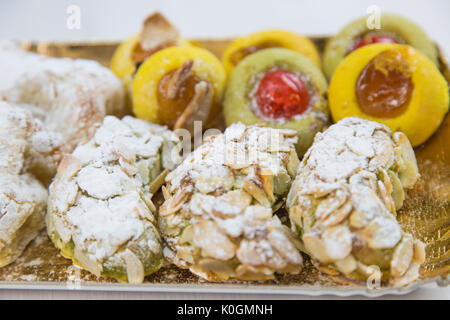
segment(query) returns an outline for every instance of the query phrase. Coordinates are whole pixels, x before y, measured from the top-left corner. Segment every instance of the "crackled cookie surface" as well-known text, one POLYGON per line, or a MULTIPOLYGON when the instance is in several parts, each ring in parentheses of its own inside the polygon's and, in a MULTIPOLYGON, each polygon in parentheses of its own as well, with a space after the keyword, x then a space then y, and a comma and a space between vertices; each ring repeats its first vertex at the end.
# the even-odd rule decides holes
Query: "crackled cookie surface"
POLYGON ((28 111, 16 105, 0 101, 0 232, 0 268, 14 261, 22 252, 26 246, 38 233, 44 226, 44 216, 47 197, 46 188, 30 173, 37 171, 48 171, 55 170, 54 165, 59 158, 62 141, 61 137, 57 134, 47 131, 41 122, 28 111))
POLYGON ((186 158, 179 166, 166 177, 166 185, 163 189, 165 201, 160 208, 158 218, 160 230, 167 246, 164 252, 167 259, 182 268, 189 268, 193 273, 212 281, 225 280, 231 278, 246 280, 261 280, 273 278, 275 272, 284 273, 298 273, 302 266, 302 258, 297 248, 294 236, 273 213, 273 207, 287 194, 299 163, 295 150, 296 132, 255 126, 247 127, 239 123, 229 126, 224 134, 211 137, 186 158))
MULTIPOLYGON (((12 43, 0 43, 0 73, 6 75, 0 81, 0 98, 11 103, 20 104, 32 112, 35 118, 39 119, 47 130, 55 132, 60 135, 64 141, 63 151, 70 153, 77 144, 91 137, 106 114, 112 114, 122 116, 127 112, 125 104, 124 93, 120 80, 108 69, 93 61, 80 59, 52 58, 24 51, 12 43)), ((46 183, 52 178, 55 171, 47 179, 46 183)))
POLYGON ((406 283, 417 279, 420 265, 424 260, 424 245, 403 231, 395 218, 396 212, 403 204, 406 189, 412 188, 419 176, 414 152, 406 136, 400 132, 392 133, 385 125, 357 118, 345 118, 325 131, 317 135, 313 144, 302 161, 296 178, 289 193, 287 201, 292 227, 302 241, 305 251, 324 269, 330 272, 340 272, 349 277, 363 280, 370 276, 375 268, 379 268, 382 273, 382 280, 388 280, 394 284, 406 283))
POLYGON ((162 251, 160 238, 153 213, 155 208, 151 200, 152 195, 159 186, 157 178, 165 168, 174 168, 169 156, 175 141, 172 137, 172 133, 163 127, 155 125, 127 116, 120 120, 112 116, 107 116, 101 126, 90 141, 77 147, 72 154, 65 157, 60 164, 56 178, 51 185, 48 204, 47 225, 48 234, 56 246, 66 258, 70 258, 78 265, 97 275, 107 276, 134 283, 142 282, 145 276, 159 269, 162 264, 162 251))

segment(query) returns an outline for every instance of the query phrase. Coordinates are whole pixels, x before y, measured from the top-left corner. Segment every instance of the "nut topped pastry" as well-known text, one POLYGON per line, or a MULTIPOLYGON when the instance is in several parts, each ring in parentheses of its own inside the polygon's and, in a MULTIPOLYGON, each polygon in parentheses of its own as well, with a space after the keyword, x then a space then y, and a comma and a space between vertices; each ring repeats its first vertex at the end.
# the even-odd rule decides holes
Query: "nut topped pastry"
POLYGON ((144 276, 158 270, 162 264, 162 251, 160 238, 153 213, 155 208, 151 201, 152 195, 159 187, 158 182, 163 180, 159 176, 164 168, 173 168, 173 164, 168 156, 175 142, 171 132, 163 127, 127 116, 120 120, 112 116, 106 116, 102 125, 90 141, 77 147, 72 154, 65 157, 60 164, 56 178, 50 187, 47 220, 47 231, 55 246, 61 250, 62 255, 73 260, 75 264, 80 266, 99 276, 108 276, 123 281, 138 283, 143 281, 144 276))
POLYGON ((292 227, 302 241, 305 250, 324 271, 338 273, 361 281, 367 279, 377 267, 381 270, 383 281, 389 281, 393 284, 407 283, 417 279, 420 265, 424 262, 424 245, 409 234, 403 232, 395 217, 397 210, 401 208, 405 197, 405 190, 413 187, 419 175, 414 152, 406 136, 400 132, 392 133, 385 125, 357 118, 346 118, 317 135, 313 144, 304 157, 287 199, 287 203, 292 227))
POLYGON ((166 185, 163 190, 165 201, 159 210, 158 219, 160 230, 167 246, 164 252, 167 259, 182 268, 189 268, 193 273, 211 281, 226 280, 230 278, 245 280, 263 280, 273 278, 275 273, 298 273, 302 266, 302 258, 297 247, 298 244, 290 230, 282 224, 277 216, 273 215, 273 207, 287 194, 292 180, 296 174, 299 161, 295 152, 296 132, 257 126, 247 127, 240 122, 227 128, 224 134, 212 136, 192 153, 173 171, 166 176, 166 185))

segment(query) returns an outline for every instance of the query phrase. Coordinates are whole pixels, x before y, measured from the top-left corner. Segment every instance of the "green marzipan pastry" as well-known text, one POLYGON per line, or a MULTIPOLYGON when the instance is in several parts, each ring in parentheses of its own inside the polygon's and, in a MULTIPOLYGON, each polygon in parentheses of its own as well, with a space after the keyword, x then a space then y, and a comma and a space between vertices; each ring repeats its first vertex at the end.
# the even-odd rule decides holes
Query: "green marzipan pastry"
POLYGON ((287 49, 274 48, 261 50, 245 58, 233 71, 228 82, 225 94, 224 108, 225 121, 228 127, 231 123, 241 122, 247 125, 262 123, 275 128, 296 130, 298 134, 298 140, 296 147, 299 156, 301 157, 312 143, 315 134, 325 128, 329 123, 329 111, 326 97, 327 87, 327 81, 321 72, 311 61, 300 54, 287 49), (252 111, 251 106, 251 93, 258 81, 264 73, 273 70, 277 68, 298 74, 307 82, 306 85, 312 94, 311 105, 308 110, 304 113, 284 123, 279 123, 261 118, 252 111))

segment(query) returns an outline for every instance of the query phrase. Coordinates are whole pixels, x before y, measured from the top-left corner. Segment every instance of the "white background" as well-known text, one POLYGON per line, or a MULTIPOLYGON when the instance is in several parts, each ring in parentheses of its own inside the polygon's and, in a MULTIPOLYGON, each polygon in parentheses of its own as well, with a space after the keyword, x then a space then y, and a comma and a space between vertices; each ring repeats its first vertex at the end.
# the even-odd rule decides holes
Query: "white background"
POLYGON ((343 26, 351 20, 365 14, 369 5, 378 5, 382 11, 399 13, 415 21, 434 39, 442 46, 448 56, 450 51, 450 0, 444 0, 265 0, 113 0, 0 0, 0 38, 12 38, 34 40, 83 40, 90 39, 117 40, 123 39, 139 30, 142 19, 154 10, 159 10, 178 26, 183 36, 189 38, 207 38, 230 37, 268 28, 284 28, 307 35, 326 35, 335 33, 343 26), (66 11, 69 5, 78 5, 81 10, 81 28, 77 30, 69 30, 66 25, 68 15, 66 11))
MULTIPOLYGON (((274 28, 288 29, 306 35, 327 35, 335 33, 349 21, 365 14, 369 5, 378 5, 382 11, 399 13, 417 22, 444 50, 445 54, 450 55, 450 0, 342 0, 338 1, 314 0, 261 0, 257 1, 241 0, 159 0, 0 0, 0 39, 62 41, 87 40, 121 40, 137 32, 144 17, 155 10, 161 11, 178 27, 185 38, 223 38, 236 36, 263 29, 274 28), (68 16, 67 9, 71 5, 79 5, 81 12, 81 29, 70 30, 66 26, 68 16)), ((212 295, 190 294, 91 293, 82 292, 0 291, 0 299, 17 298, 158 298, 166 299, 183 298, 199 299, 206 298, 244 298, 259 299, 276 297, 268 295, 263 296, 249 295, 212 295)), ((438 289, 430 285, 407 296, 407 298, 450 299, 450 288, 438 289)), ((306 298, 308 297, 282 296, 280 298, 306 298)))

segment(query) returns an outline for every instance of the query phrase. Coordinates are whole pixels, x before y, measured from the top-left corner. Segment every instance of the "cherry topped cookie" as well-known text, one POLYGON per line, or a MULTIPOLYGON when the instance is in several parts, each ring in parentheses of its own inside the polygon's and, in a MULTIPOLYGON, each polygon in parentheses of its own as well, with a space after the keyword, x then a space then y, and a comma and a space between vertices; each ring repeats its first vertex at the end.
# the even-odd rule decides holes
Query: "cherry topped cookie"
POLYGON ((326 96, 327 84, 325 78, 317 67, 306 57, 291 50, 275 48, 261 50, 247 57, 234 69, 230 76, 225 94, 224 107, 225 121, 227 125, 237 122, 241 122, 248 125, 262 123, 271 127, 296 130, 299 138, 296 147, 298 153, 301 157, 312 143, 315 134, 325 128, 329 122, 329 114, 326 96))

